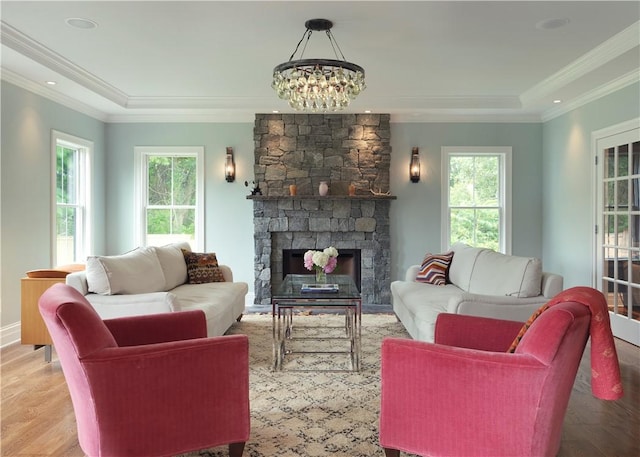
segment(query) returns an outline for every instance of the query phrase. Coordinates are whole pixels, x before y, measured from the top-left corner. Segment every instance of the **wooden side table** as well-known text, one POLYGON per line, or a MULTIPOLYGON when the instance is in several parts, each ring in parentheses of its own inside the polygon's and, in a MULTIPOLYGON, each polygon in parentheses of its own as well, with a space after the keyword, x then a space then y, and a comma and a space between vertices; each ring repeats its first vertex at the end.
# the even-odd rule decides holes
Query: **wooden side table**
POLYGON ((41 346, 45 346, 45 360, 50 363, 52 356, 52 341, 38 308, 38 301, 40 297, 48 288, 57 283, 65 283, 65 277, 49 278, 31 278, 27 277, 21 279, 21 344, 32 344, 37 348, 41 346))

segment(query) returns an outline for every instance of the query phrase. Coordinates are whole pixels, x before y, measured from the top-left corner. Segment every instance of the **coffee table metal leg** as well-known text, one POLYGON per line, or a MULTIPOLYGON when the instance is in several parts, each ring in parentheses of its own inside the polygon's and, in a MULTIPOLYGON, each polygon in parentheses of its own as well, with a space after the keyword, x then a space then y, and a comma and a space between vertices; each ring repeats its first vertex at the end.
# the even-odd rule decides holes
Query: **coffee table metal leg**
POLYGON ((284 338, 289 339, 291 338, 292 329, 293 325, 293 310, 290 308, 288 308, 284 310, 285 332, 284 338))
POLYGON ((273 328, 273 365, 272 367, 274 371, 281 370, 282 368, 285 351, 285 334, 288 330, 287 317, 287 309, 278 308, 274 307, 273 314, 273 320, 272 324, 273 328))
POLYGON ((354 333, 355 345, 356 363, 356 367, 357 371, 360 371, 361 349, 361 321, 362 317, 361 310, 361 301, 355 301, 354 320, 354 333))
POLYGON ((275 309, 272 313, 272 342, 273 346, 272 353, 273 358, 272 367, 273 371, 278 369, 279 353, 279 344, 280 346, 279 337, 279 326, 278 319, 276 316, 276 312, 275 309))

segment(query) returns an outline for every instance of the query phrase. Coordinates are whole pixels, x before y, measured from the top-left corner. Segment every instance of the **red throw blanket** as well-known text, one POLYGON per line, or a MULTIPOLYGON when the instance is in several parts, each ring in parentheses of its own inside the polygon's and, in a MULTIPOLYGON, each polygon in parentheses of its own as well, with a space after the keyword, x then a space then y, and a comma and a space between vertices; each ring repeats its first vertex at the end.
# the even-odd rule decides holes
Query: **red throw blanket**
POLYGON ((507 352, 514 352, 517 345, 524 334, 531 324, 543 311, 556 304, 566 302, 577 302, 589 307, 591 314, 590 328, 591 346, 591 380, 592 392, 595 397, 605 400, 617 400, 623 396, 623 391, 617 354, 610 325, 608 306, 604 295, 598 290, 588 287, 573 287, 562 292, 557 295, 535 313, 531 317, 523 327, 507 352))

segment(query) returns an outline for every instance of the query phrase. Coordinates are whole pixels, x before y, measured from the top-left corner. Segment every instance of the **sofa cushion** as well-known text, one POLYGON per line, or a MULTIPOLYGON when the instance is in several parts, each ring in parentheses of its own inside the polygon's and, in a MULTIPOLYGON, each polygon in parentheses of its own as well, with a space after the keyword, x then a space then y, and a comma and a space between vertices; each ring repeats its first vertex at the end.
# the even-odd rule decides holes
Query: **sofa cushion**
POLYGON ((449 281, 465 291, 469 291, 469 287, 476 260, 479 254, 486 249, 473 247, 467 245, 459 242, 452 245, 451 249, 454 253, 454 257, 452 260, 449 270, 449 281))
POLYGON ((185 260, 182 249, 191 251, 189 243, 185 242, 175 243, 155 248, 158 259, 162 268, 165 279, 165 291, 168 291, 188 281, 187 269, 185 260))
POLYGON ((507 255, 489 250, 485 250, 477 256, 471 278, 468 291, 472 293, 491 295, 511 296, 521 298, 539 296, 541 289, 542 267, 540 259, 507 255))
POLYGON ((224 282, 224 278, 222 272, 219 267, 215 253, 196 253, 183 250, 183 253, 186 264, 188 277, 188 282, 191 284, 198 284, 216 282, 224 282))
POLYGON ((165 278, 154 247, 141 247, 122 255, 114 256, 91 256, 87 257, 86 272, 87 283, 89 292, 105 295, 124 294, 136 294, 163 291, 165 286, 165 278))
POLYGON ((454 253, 452 251, 442 254, 435 254, 427 253, 424 258, 419 271, 416 276, 416 281, 436 285, 445 285, 448 281, 448 271, 454 253))
POLYGON ((447 312, 448 303, 451 296, 458 296, 464 293, 457 286, 450 284, 439 286, 411 281, 392 281, 391 286, 393 301, 393 308, 412 338, 425 341, 433 342, 435 323, 437 315, 442 312, 447 312))

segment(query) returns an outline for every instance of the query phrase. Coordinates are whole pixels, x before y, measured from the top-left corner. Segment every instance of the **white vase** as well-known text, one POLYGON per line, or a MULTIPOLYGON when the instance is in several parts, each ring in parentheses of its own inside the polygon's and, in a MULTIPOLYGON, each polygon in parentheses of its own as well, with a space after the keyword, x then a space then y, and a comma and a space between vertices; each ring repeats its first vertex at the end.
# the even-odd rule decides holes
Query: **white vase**
POLYGON ((322 196, 326 196, 328 192, 328 185, 326 181, 321 181, 319 187, 319 195, 322 196))

